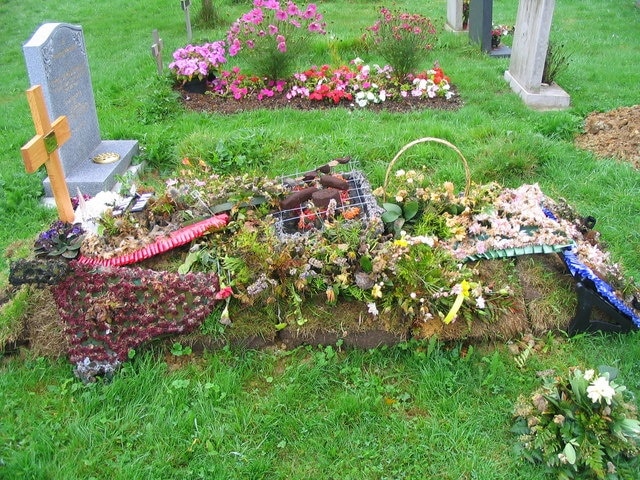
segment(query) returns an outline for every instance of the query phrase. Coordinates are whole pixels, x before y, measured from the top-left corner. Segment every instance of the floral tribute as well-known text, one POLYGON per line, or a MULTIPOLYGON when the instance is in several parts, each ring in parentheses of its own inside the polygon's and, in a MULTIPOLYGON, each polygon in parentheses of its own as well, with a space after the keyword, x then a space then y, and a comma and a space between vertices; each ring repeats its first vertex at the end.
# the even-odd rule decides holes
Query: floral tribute
POLYGON ((498 48, 501 43, 502 37, 512 34, 515 28, 509 26, 503 25, 493 25, 491 32, 491 44, 492 48, 498 48))
POLYGON ((624 385, 616 383, 608 370, 585 369, 574 367, 562 375, 545 372, 544 385, 527 398, 520 398, 514 412, 515 420, 513 432, 518 434, 518 451, 531 463, 543 463, 549 471, 564 479, 583 478, 613 479, 634 478, 637 471, 627 462, 640 454, 640 423, 637 418, 637 411, 632 395, 624 385))
POLYGON ((317 321, 314 308, 346 301, 355 309, 360 322, 418 337, 432 335, 435 327, 461 322, 489 322, 507 315, 514 299, 510 276, 489 275, 481 262, 485 259, 527 254, 529 246, 571 246, 576 258, 615 285, 612 295, 638 291, 598 247, 597 237, 568 206, 544 196, 537 185, 525 185, 513 190, 495 184, 475 185, 469 178, 462 193, 450 182, 432 186, 421 169, 398 170, 386 176, 384 185, 373 190, 349 157, 334 159, 310 172, 274 179, 246 174, 233 176, 216 174, 204 160, 184 159, 173 178, 158 186, 143 211, 102 208, 97 228, 82 236, 81 255, 105 259, 134 258, 140 246, 171 242, 171 232, 200 227, 202 218, 224 219, 223 225, 208 225, 198 235, 185 237, 191 248, 171 257, 175 262, 170 271, 157 272, 145 269, 90 265, 70 259, 71 274, 54 288, 55 298, 71 336, 71 358, 83 379, 113 372, 133 348, 160 335, 190 331, 205 320, 220 329, 234 324, 237 317, 245 322, 267 321, 271 333, 317 321), (226 304, 222 311, 213 308, 222 299, 226 304), (508 252, 492 257, 488 252, 508 252))
POLYGON ((40 234, 35 243, 35 252, 37 256, 61 256, 68 259, 76 258, 79 253, 85 231, 80 223, 72 224, 57 220, 53 223, 48 230, 40 234))
POLYGON ((175 273, 136 268, 104 268, 98 269, 73 261, 70 265, 73 271, 65 280, 53 287, 54 297, 70 338, 69 359, 76 367, 76 374, 85 381, 92 381, 98 375, 112 375, 120 364, 128 358, 129 352, 144 343, 164 335, 189 332, 198 327, 219 301, 229 297, 231 290, 227 287, 221 289, 218 277, 215 273, 182 275, 175 273))

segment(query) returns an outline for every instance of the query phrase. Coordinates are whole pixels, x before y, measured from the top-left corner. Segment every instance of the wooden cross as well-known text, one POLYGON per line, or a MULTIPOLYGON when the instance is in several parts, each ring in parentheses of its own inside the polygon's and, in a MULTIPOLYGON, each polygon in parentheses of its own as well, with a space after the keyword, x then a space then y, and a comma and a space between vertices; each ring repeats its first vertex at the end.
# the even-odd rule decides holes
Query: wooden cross
POLYGON ((153 38, 154 42, 151 47, 151 51, 152 55, 156 60, 158 74, 162 76, 163 68, 162 54, 163 46, 163 40, 159 36, 158 31, 156 28, 152 33, 153 38))
POLYGON ((181 7, 185 13, 185 17, 187 33, 187 42, 191 42, 192 38, 192 29, 190 15, 190 5, 191 1, 189 0, 181 0, 181 7))
POLYGON ((57 149, 69 139, 71 135, 69 124, 66 116, 60 116, 51 124, 40 85, 36 85, 27 90, 27 97, 37 134, 26 144, 21 148, 21 152, 27 173, 34 173, 40 166, 45 165, 50 181, 60 220, 73 223, 74 219, 74 214, 62 164, 59 158, 57 149))

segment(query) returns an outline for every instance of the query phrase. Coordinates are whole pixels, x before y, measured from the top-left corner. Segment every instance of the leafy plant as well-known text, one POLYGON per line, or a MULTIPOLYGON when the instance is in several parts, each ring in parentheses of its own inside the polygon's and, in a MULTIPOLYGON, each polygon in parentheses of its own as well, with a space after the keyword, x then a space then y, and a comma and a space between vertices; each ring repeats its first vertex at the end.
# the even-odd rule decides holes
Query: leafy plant
POLYGON ((568 68, 570 61, 570 55, 564 52, 564 45, 559 45, 551 41, 549 41, 543 69, 542 82, 549 85, 553 83, 559 74, 563 73, 568 68))
POLYGON ((38 256, 60 256, 67 259, 72 259, 78 256, 84 237, 84 230, 80 224, 73 224, 58 220, 51 225, 50 229, 40 234, 35 243, 35 254, 38 256))
POLYGON ((220 66, 226 63, 225 50, 225 45, 223 41, 212 42, 199 45, 190 44, 173 52, 173 61, 168 66, 175 76, 177 80, 184 83, 195 78, 201 79, 208 79, 217 72, 220 66))
POLYGON ((373 48, 392 66, 395 76, 399 79, 404 79, 407 74, 416 71, 425 53, 432 50, 437 39, 435 26, 430 19, 419 14, 413 14, 389 10, 383 7, 380 11, 381 18, 368 28, 365 36, 370 37, 373 42, 373 48))
POLYGON ((171 354, 175 356, 187 356, 192 354, 192 348, 188 346, 184 346, 180 343, 178 342, 174 342, 171 348, 171 354))
POLYGON ((265 77, 270 80, 280 80, 290 75, 299 56, 304 52, 309 34, 325 34, 325 26, 315 4, 310 4, 304 9, 299 8, 293 1, 288 1, 286 7, 282 7, 277 0, 254 0, 254 8, 235 21, 227 32, 227 40, 229 55, 235 56, 242 52, 244 57, 251 67, 252 73, 260 77, 265 77))
POLYGON ((396 237, 400 237, 401 231, 407 222, 410 222, 416 218, 420 208, 420 204, 415 200, 411 200, 401 204, 393 203, 383 203, 382 206, 385 210, 381 217, 387 231, 393 232, 396 237))
POLYGON ((561 479, 585 478, 612 479, 624 478, 617 469, 620 463, 637 456, 640 452, 640 423, 637 419, 637 410, 632 397, 624 385, 614 383, 616 370, 609 368, 583 370, 574 366, 564 375, 545 377, 543 386, 535 391, 530 397, 520 399, 515 409, 515 423, 512 430, 519 435, 517 449, 529 462, 544 464, 561 479))

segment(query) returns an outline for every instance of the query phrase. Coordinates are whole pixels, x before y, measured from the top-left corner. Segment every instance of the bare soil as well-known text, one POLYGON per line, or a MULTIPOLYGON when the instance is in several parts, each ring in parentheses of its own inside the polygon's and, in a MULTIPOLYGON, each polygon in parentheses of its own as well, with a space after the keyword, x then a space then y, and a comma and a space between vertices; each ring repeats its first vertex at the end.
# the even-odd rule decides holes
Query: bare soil
MULTIPOLYGON (((258 109, 266 109, 270 110, 288 108, 300 110, 310 110, 344 108, 352 110, 362 108, 348 101, 342 101, 338 104, 334 104, 328 101, 313 101, 297 97, 288 100, 284 94, 277 94, 272 97, 260 99, 252 98, 245 98, 241 100, 219 97, 207 94, 190 93, 178 88, 185 107, 193 111, 212 112, 223 114, 231 114, 258 109)), ((410 97, 368 105, 366 110, 404 113, 417 110, 430 109, 454 110, 462 106, 463 100, 457 95, 448 100, 440 96, 432 99, 424 98, 410 97)))
POLYGON ((640 169, 640 104, 629 107, 622 107, 606 112, 589 114, 585 122, 584 133, 577 137, 575 143, 580 148, 591 151, 600 157, 614 158, 631 163, 636 169, 640 169))

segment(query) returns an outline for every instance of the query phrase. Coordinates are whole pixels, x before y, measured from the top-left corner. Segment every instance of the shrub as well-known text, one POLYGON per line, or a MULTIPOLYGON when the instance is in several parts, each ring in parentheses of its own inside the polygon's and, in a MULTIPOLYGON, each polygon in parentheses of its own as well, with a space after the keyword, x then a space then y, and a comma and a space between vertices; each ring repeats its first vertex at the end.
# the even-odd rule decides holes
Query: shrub
POLYGON ((227 33, 229 56, 235 56, 244 51, 243 56, 249 64, 253 74, 273 80, 283 79, 289 76, 294 68, 298 58, 305 50, 309 33, 325 34, 325 26, 315 4, 309 4, 304 10, 299 8, 294 2, 288 1, 286 7, 281 7, 279 2, 275 0, 255 0, 253 9, 234 22, 227 33))
POLYGON ((393 68, 396 76, 401 79, 418 68, 425 52, 431 50, 436 40, 436 28, 429 18, 416 14, 393 12, 383 7, 380 11, 382 18, 368 28, 365 37, 370 37, 373 42, 373 47, 393 68))

